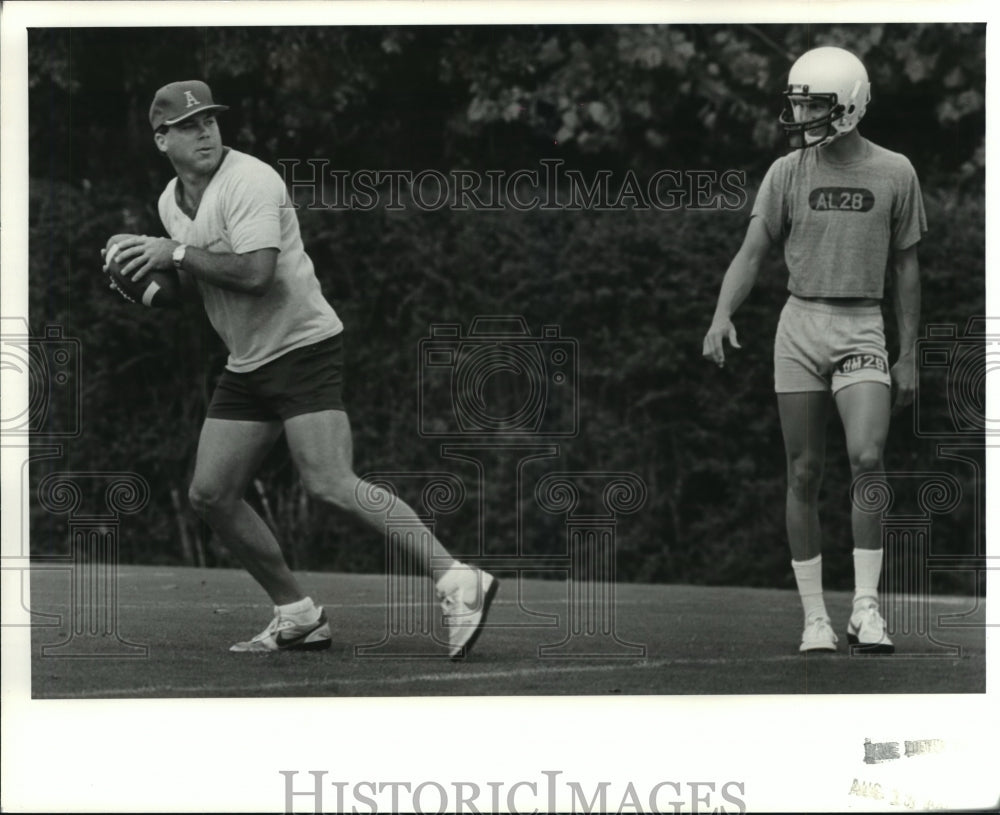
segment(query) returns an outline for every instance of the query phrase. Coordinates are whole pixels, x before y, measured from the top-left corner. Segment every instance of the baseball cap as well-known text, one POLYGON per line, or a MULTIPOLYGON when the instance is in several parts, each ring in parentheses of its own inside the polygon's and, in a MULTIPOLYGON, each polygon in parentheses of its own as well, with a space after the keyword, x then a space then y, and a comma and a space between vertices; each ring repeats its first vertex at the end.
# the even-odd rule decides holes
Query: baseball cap
POLYGON ((157 91, 149 112, 150 123, 154 131, 163 126, 173 125, 195 114, 210 110, 228 110, 227 106, 215 104, 209 86, 203 82, 196 79, 171 83, 162 87, 157 91))

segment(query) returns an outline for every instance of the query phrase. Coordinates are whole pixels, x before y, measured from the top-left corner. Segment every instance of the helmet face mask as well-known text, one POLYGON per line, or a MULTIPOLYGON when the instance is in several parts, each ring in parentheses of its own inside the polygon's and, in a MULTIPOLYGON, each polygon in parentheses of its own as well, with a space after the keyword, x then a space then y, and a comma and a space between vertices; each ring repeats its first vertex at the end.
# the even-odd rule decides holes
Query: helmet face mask
POLYGON ((784 107, 779 120, 792 149, 798 149, 825 145, 855 129, 866 111, 870 96, 870 85, 864 65, 850 52, 838 48, 822 47, 810 51, 800 57, 792 67, 784 97, 784 107), (796 116, 796 109, 810 111, 816 107, 818 102, 827 108, 822 115, 811 118, 796 116))
POLYGON ((840 134, 834 123, 843 115, 844 109, 842 105, 837 105, 836 94, 809 94, 807 90, 797 89, 793 92, 791 88, 783 94, 785 99, 780 121, 790 145, 794 150, 828 143, 840 134), (806 118, 796 115, 799 110, 804 110, 808 113, 812 108, 817 107, 821 102, 826 111, 818 117, 806 118))

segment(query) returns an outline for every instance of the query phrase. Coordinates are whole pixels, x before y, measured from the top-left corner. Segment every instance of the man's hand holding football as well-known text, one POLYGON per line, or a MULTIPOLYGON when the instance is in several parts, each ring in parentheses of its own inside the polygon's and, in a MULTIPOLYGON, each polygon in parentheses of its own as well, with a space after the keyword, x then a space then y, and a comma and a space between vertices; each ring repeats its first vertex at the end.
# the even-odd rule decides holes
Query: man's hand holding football
POLYGON ((173 268, 173 250, 181 244, 170 239, 145 236, 136 236, 122 241, 119 246, 118 259, 122 265, 122 276, 129 277, 134 281, 139 281, 149 272, 157 269, 168 270, 173 268))

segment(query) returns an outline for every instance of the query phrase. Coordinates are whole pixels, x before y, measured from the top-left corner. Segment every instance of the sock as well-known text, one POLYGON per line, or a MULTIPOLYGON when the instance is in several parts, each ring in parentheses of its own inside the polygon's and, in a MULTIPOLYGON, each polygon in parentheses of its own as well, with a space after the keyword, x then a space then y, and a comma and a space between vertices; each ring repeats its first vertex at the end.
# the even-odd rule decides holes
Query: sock
POLYGON ((801 600, 806 622, 819 617, 828 617, 823 597, 822 580, 822 556, 818 555, 812 559, 804 561, 798 561, 792 560, 792 566, 801 600))
POLYGON ((308 596, 298 601, 288 604, 275 607, 276 613, 284 619, 291 619, 298 622, 304 623, 315 622, 319 617, 319 611, 315 606, 312 599, 308 596))
POLYGON ((883 552, 881 548, 876 550, 860 549, 854 548, 853 553, 855 576, 855 589, 854 602, 856 607, 863 598, 878 601, 878 585, 882 568, 883 552))

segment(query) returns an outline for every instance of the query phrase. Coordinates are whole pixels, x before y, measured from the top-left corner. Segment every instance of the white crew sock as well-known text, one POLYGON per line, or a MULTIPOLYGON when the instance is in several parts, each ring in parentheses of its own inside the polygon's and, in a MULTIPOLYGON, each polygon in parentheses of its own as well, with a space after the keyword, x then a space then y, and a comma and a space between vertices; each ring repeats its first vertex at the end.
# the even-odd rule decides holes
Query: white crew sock
POLYGON ((860 600, 869 599, 877 602, 878 596, 878 585, 880 577, 883 559, 883 552, 881 548, 876 550, 860 549, 854 548, 853 553, 855 576, 855 584, 854 605, 858 605, 860 600))
POLYGON ((806 622, 816 618, 829 616, 824 603, 822 584, 822 556, 818 555, 808 561, 798 561, 792 560, 792 566, 804 612, 806 622))
POLYGON ((284 619, 290 619, 297 622, 304 623, 315 622, 319 617, 320 612, 315 606, 312 599, 308 596, 298 601, 288 604, 275 607, 276 614, 284 619))

